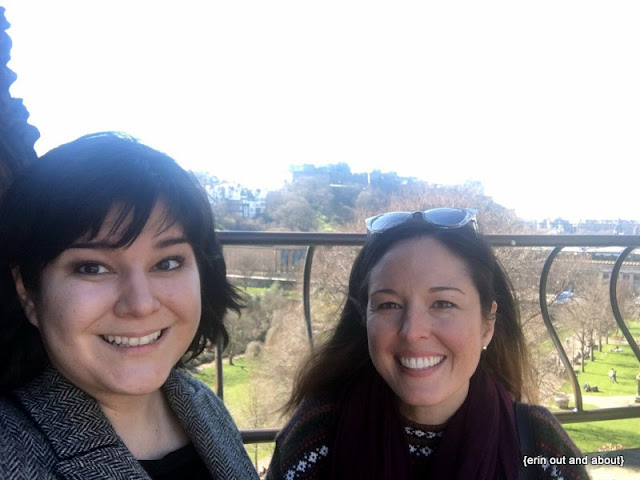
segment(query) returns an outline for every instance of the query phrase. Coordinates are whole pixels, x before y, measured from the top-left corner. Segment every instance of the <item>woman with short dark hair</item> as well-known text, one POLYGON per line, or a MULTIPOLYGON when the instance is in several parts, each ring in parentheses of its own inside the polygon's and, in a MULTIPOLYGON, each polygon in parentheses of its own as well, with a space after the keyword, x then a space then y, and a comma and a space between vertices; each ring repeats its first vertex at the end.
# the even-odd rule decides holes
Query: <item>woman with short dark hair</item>
POLYGON ((328 341, 316 349, 300 371, 287 407, 294 414, 277 438, 275 452, 267 475, 271 479, 391 479, 444 478, 478 479, 557 478, 588 478, 583 466, 523 465, 523 454, 541 458, 581 456, 579 451, 556 420, 545 408, 518 403, 529 396, 527 351, 520 324, 518 309, 508 277, 477 228, 475 210, 455 208, 440 208, 419 212, 391 212, 367 219, 368 239, 353 264, 349 282, 348 296, 338 323, 328 341), (521 446, 515 417, 532 431, 521 446))
POLYGON ((85 136, 54 149, 29 165, 7 190, 0 203, 0 380, 0 478, 258 478, 228 411, 210 389, 177 368, 200 354, 207 344, 229 340, 223 321, 226 311, 240 309, 239 296, 228 282, 221 249, 215 238, 212 213, 205 194, 197 182, 170 157, 119 133, 102 133, 85 136))

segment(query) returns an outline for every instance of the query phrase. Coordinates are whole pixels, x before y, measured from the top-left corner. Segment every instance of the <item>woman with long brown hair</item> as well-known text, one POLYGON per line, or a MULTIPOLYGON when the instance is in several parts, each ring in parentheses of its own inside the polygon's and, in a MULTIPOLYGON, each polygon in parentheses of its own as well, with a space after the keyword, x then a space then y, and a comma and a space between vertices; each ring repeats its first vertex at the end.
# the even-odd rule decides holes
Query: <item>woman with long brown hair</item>
POLYGON ((367 219, 368 239, 354 263, 349 280, 348 297, 335 330, 327 342, 317 349, 300 372, 287 407, 294 414, 277 438, 275 452, 267 475, 271 479, 403 479, 426 478, 492 479, 539 478, 588 478, 584 466, 552 465, 550 460, 526 466, 522 455, 547 459, 581 455, 555 418, 545 408, 519 403, 528 398, 527 351, 520 325, 518 309, 510 282, 491 249, 478 232, 474 209, 440 208, 419 212, 392 212, 367 219))

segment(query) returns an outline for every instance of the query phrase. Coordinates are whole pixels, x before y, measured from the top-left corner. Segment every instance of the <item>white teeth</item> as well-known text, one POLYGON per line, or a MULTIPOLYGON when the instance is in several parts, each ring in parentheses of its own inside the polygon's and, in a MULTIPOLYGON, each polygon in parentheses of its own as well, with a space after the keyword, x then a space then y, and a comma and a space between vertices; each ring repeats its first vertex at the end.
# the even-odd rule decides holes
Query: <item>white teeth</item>
POLYGON ((159 338, 162 332, 163 331, 159 330, 155 332, 146 336, 140 337, 129 337, 119 336, 103 335, 103 339, 105 339, 108 343, 113 344, 124 347, 129 347, 146 345, 154 342, 159 338))
POLYGON ((420 370, 433 367, 440 363, 444 360, 444 356, 431 356, 429 357, 400 357, 400 364, 406 368, 420 370))

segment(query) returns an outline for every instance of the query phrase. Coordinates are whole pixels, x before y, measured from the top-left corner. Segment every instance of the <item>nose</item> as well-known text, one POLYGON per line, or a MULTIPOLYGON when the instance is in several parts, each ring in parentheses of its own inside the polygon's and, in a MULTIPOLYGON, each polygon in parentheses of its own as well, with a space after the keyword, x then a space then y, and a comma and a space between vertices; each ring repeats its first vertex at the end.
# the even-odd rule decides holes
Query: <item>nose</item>
POLYGON ((118 298, 115 307, 115 314, 121 317, 142 317, 147 316, 155 312, 159 308, 160 303, 145 272, 131 271, 123 275, 118 298))
POLYGON ((400 328, 399 335, 409 342, 424 338, 428 338, 431 334, 432 328, 432 320, 428 312, 424 309, 411 306, 405 309, 400 328))

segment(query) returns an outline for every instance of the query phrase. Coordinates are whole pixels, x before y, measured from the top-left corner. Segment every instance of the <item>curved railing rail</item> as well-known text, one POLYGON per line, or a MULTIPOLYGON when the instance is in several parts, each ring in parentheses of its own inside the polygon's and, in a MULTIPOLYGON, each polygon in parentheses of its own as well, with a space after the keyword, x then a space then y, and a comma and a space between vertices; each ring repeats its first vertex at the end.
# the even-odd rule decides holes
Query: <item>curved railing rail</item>
MULTIPOLYGON (((564 423, 610 420, 640 417, 640 404, 636 407, 603 408, 584 410, 580 386, 572 364, 554 327, 547 303, 547 284, 552 265, 564 248, 571 247, 623 247, 611 270, 609 292, 613 315, 620 329, 640 364, 640 348, 627 327, 620 311, 618 300, 618 276, 625 261, 635 248, 640 248, 640 235, 628 236, 600 235, 509 235, 496 234, 485 236, 493 247, 537 247, 548 248, 550 252, 544 264, 539 285, 539 301, 542 318, 565 369, 569 372, 574 394, 575 408, 569 411, 554 412, 557 418, 564 423)), ((304 320, 309 341, 313 346, 313 334, 310 301, 310 288, 315 247, 324 246, 360 246, 366 241, 366 234, 355 233, 244 232, 222 231, 218 233, 218 237, 223 246, 302 246, 307 248, 302 285, 304 320)), ((278 429, 261 429, 259 430, 242 430, 244 443, 272 442, 278 429)), ((219 395, 223 397, 222 351, 218 348, 217 369, 217 390, 219 395)))

